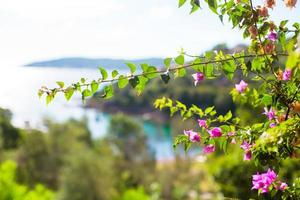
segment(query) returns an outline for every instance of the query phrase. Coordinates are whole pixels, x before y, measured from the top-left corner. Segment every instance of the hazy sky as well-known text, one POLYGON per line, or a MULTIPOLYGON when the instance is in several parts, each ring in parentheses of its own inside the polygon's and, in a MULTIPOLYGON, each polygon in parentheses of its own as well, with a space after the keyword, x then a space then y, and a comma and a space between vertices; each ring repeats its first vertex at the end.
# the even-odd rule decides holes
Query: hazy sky
MULTIPOLYGON (((205 5, 203 10, 193 15, 189 15, 188 5, 183 9, 178 9, 176 0, 0 0, 0 67, 4 67, 4 63, 24 63, 37 60, 70 56, 104 57, 117 58, 134 58, 158 56, 174 56, 178 50, 182 47, 190 53, 201 52, 220 42, 225 42, 230 45, 234 45, 243 41, 240 33, 227 25, 222 25, 217 16, 207 10, 205 5)), ((272 14, 274 20, 286 18, 296 21, 300 21, 300 2, 297 9, 290 10, 282 6, 282 1, 280 1, 272 14)))

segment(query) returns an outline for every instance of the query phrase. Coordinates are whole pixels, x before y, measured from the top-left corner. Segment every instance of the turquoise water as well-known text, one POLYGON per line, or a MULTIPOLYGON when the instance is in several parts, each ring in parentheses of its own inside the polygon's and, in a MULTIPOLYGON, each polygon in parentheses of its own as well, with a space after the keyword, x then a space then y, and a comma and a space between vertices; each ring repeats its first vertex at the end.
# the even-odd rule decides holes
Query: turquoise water
MULTIPOLYGON (((159 160, 166 159, 170 159, 174 157, 174 153, 172 145, 172 139, 171 128, 169 124, 162 124, 153 122, 149 120, 143 120, 137 117, 133 117, 143 128, 144 132, 147 137, 147 141, 150 149, 155 152, 156 158, 159 160)), ((110 120, 112 116, 107 113, 98 112, 91 109, 87 114, 89 125, 94 137, 100 137, 106 134, 108 129, 110 120)))
MULTIPOLYGON (((99 77, 99 71, 96 69, 69 69, 47 68, 34 68, 15 66, 7 66, 5 70, 1 70, 0 77, 0 107, 7 108, 13 112, 13 124, 19 127, 23 127, 28 124, 33 128, 44 129, 43 120, 46 117, 56 121, 61 122, 71 118, 79 119, 85 116, 88 120, 88 124, 94 138, 103 137, 107 132, 109 121, 111 116, 106 113, 102 113, 93 109, 83 109, 80 95, 75 95, 73 99, 67 103, 61 94, 48 106, 46 106, 44 101, 39 99, 37 95, 38 89, 43 85, 51 86, 54 87, 56 81, 65 81, 67 85, 78 80, 82 77, 89 77, 89 80, 95 79, 99 77)), ((135 118, 143 126, 144 131, 148 138, 148 143, 151 149, 155 151, 157 159, 165 159, 173 156, 172 140, 171 135, 171 128, 167 125, 157 124, 150 121, 145 121, 140 118, 135 118)))

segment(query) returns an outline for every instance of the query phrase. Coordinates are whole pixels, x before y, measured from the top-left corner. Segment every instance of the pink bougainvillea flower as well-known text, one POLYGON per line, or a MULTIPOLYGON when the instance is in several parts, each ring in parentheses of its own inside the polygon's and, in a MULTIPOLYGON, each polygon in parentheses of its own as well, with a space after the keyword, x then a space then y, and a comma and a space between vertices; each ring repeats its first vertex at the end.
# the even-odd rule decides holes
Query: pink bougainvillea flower
POLYGON ((228 138, 232 137, 232 138, 230 143, 232 144, 236 144, 236 139, 232 136, 235 136, 235 133, 233 132, 229 132, 227 133, 227 137, 230 137, 228 138))
POLYGON ((194 130, 184 130, 184 133, 187 137, 188 135, 189 140, 194 143, 196 142, 200 142, 200 137, 198 133, 193 131, 194 130))
POLYGON ((242 141, 244 142, 239 146, 245 151, 249 151, 251 148, 253 146, 246 141, 242 141))
POLYGON ((276 33, 272 31, 268 36, 268 39, 271 41, 275 42, 278 38, 277 33, 276 33))
POLYGON ((218 127, 214 127, 213 129, 209 130, 208 131, 208 132, 212 138, 219 137, 223 136, 222 135, 221 129, 218 127))
POLYGON ((266 111, 262 114, 265 114, 268 118, 270 121, 274 119, 275 119, 276 115, 275 116, 275 112, 271 107, 269 111, 265 106, 264 111, 266 111))
POLYGON ((244 156, 244 160, 247 161, 251 160, 252 156, 252 154, 250 150, 252 146, 252 145, 247 142, 248 141, 243 141, 243 143, 239 146, 245 151, 244 156))
POLYGON ((283 73, 282 81, 283 80, 285 80, 286 81, 291 79, 292 71, 290 69, 286 69, 283 73))
POLYGON ((267 169, 269 170, 265 173, 266 175, 272 182, 275 181, 276 177, 277 179, 277 174, 275 173, 276 172, 270 169, 267 169))
POLYGON ((242 93, 247 89, 248 85, 247 83, 242 80, 241 80, 239 84, 235 84, 235 86, 236 90, 240 93, 242 93))
POLYGON ((204 74, 200 72, 196 72, 198 73, 192 74, 193 79, 194 77, 194 81, 195 87, 198 83, 199 82, 201 81, 204 80, 204 74))
POLYGON ((276 180, 277 176, 277 175, 273 170, 269 169, 268 170, 266 173, 259 174, 258 172, 257 174, 252 176, 252 182, 253 186, 252 189, 262 190, 261 191, 261 193, 265 193, 269 192, 269 188, 272 183, 276 180))
POLYGON ((227 135, 229 137, 231 137, 235 135, 235 133, 233 132, 228 132, 227 135))
POLYGON ((295 7, 295 6, 297 2, 297 0, 284 0, 284 2, 286 6, 287 7, 291 9, 294 7, 295 7))
POLYGON ((276 125, 276 123, 272 123, 268 126, 270 126, 270 128, 274 128, 276 125))
POLYGON ((215 151, 215 146, 211 144, 210 144, 206 146, 205 146, 203 150, 205 152, 203 153, 209 154, 207 153, 211 153, 215 151))
POLYGON ((281 185, 274 187, 278 190, 282 190, 282 191, 286 189, 288 186, 285 182, 283 182, 279 181, 279 184, 281 185))
POLYGON ((203 128, 208 128, 208 126, 206 120, 199 119, 198 122, 199 126, 203 128))
POLYGON ((246 151, 244 154, 244 158, 243 159, 244 161, 248 161, 251 160, 252 156, 252 155, 251 151, 246 151))
POLYGON ((237 143, 235 138, 233 138, 230 143, 232 144, 236 144, 237 143))

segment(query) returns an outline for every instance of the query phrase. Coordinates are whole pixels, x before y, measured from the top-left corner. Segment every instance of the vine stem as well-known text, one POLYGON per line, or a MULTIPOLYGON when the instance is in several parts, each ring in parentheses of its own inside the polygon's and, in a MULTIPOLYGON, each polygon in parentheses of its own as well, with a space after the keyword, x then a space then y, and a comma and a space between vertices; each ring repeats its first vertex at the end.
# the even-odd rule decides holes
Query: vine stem
MULTIPOLYGON (((134 74, 129 75, 117 78, 107 79, 106 80, 100 79, 96 82, 97 84, 106 83, 111 83, 119 80, 130 79, 136 77, 145 76, 153 74, 162 74, 181 69, 190 68, 194 66, 200 65, 204 65, 218 63, 226 62, 232 60, 240 59, 241 58, 245 58, 262 57, 268 55, 272 55, 270 54, 250 54, 246 55, 238 56, 231 55, 230 58, 220 59, 215 59, 207 61, 201 62, 192 63, 183 65, 176 66, 172 68, 166 69, 157 70, 155 71, 142 73, 134 75, 134 74)), ((50 89, 44 86, 39 90, 42 92, 48 93, 57 92, 66 92, 67 88, 54 88, 50 89)), ((78 85, 78 86, 82 87, 89 86, 93 83, 85 83, 78 85)), ((275 54, 281 56, 288 56, 288 54, 283 52, 275 54)))
MULTIPOLYGON (((291 101, 290 104, 293 103, 296 98, 298 93, 300 89, 300 83, 299 83, 296 91, 293 96, 291 101)), ((288 105, 287 114, 286 112, 285 120, 289 119, 288 118, 288 116, 290 112, 290 105, 288 105)))
MULTIPOLYGON (((270 67, 275 77, 276 75, 276 74, 273 67, 271 62, 267 56, 266 54, 265 47, 264 49, 262 39, 261 37, 259 33, 259 31, 258 34, 258 39, 261 46, 262 44, 263 53, 265 54, 265 58, 267 61, 267 63, 270 67)), ((253 16, 255 15, 255 11, 254 9, 252 0, 250 0, 250 4, 252 11, 253 16)), ((258 26, 257 23, 256 19, 254 24, 257 31, 258 31, 258 26)))

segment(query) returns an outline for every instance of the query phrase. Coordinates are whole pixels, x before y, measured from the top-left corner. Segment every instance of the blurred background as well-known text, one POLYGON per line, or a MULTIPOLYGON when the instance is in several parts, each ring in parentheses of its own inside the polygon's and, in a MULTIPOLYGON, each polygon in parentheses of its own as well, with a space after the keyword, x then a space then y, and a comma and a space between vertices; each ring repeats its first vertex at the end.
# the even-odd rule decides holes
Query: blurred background
MULTIPOLYGON (((256 192, 251 191, 251 175, 258 171, 253 162, 242 163, 242 154, 239 148, 229 148, 230 154, 216 153, 207 157, 202 154, 201 147, 195 145, 187 155, 181 148, 174 150, 172 146, 173 138, 185 129, 196 129, 196 119, 183 122, 179 116, 170 118, 166 112, 159 112, 153 109, 153 100, 164 96, 182 101, 188 105, 195 104, 203 108, 214 105, 220 113, 226 113, 229 109, 245 123, 259 121, 260 110, 251 110, 247 105, 241 106, 233 104, 229 92, 234 84, 224 79, 205 81, 198 87, 193 87, 193 80, 189 77, 173 80, 167 86, 160 80, 153 80, 139 98, 129 87, 121 91, 116 90, 115 96, 109 101, 101 99, 96 95, 83 104, 79 94, 67 103, 61 95, 48 106, 36 94, 41 85, 54 86, 56 81, 63 81, 67 84, 78 81, 82 76, 92 80, 101 76, 97 67, 102 66, 109 71, 115 69, 126 74, 127 70, 123 62, 146 63, 157 66, 163 66, 163 58, 176 56, 180 48, 184 48, 189 54, 198 55, 208 50, 223 50, 229 53, 240 51, 247 48, 248 41, 243 39, 240 31, 231 29, 229 24, 222 24, 217 16, 211 13, 202 2, 203 10, 189 16, 189 7, 178 9, 177 0, 154 0, 150 1, 122 0, 0 0, 0 176, 0 200, 38 199, 45 200, 55 199, 68 200, 104 200, 108 199, 129 200, 224 199, 224 197, 233 197, 242 199, 257 198, 256 192)), ((271 14, 271 18, 276 22, 286 19, 300 22, 299 6, 292 10, 285 8, 281 0, 271 14)), ((280 174, 290 181, 300 174, 300 163, 292 160, 282 163, 284 167, 280 174)), ((263 1, 254 1, 258 6, 263 1)), ((267 199, 271 197, 261 196, 267 199)))

